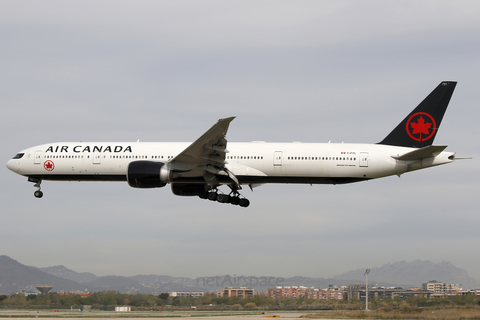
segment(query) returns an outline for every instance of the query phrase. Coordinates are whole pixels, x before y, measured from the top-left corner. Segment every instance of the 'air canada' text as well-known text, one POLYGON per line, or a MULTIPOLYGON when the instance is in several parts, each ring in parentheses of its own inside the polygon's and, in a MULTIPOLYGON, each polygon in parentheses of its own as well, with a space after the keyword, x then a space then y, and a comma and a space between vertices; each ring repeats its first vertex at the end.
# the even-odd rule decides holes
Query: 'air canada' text
MULTIPOLYGON (((93 152, 112 152, 117 153, 124 152, 132 152, 132 150, 131 146, 125 146, 127 147, 121 146, 83 146, 79 145, 72 148, 72 151, 76 153, 93 152)), ((60 152, 69 152, 69 146, 51 146, 47 148, 45 152, 57 153, 60 152)))

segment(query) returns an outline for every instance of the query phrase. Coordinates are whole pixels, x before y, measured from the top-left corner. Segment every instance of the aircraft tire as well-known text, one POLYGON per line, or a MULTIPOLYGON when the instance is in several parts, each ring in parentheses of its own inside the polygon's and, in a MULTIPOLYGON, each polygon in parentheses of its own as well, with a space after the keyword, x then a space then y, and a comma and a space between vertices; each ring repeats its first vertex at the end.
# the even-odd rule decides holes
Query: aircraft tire
POLYGON ((224 194, 218 194, 216 199, 218 199, 216 200, 220 203, 226 203, 228 200, 228 196, 224 194))
POLYGON ((43 192, 41 191, 35 191, 34 194, 35 197, 38 198, 42 198, 43 196, 43 192))
POLYGON ((208 200, 215 201, 217 200, 217 193, 213 191, 210 192, 209 191, 207 196, 208 200))
POLYGON ((248 199, 244 198, 243 198, 239 200, 239 205, 242 207, 248 207, 250 203, 250 201, 248 199))

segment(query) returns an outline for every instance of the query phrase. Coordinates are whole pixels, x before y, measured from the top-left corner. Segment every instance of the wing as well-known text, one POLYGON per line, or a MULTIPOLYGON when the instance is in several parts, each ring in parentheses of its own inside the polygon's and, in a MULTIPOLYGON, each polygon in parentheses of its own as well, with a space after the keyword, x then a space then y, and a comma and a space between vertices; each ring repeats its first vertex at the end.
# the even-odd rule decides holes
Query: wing
POLYGON ((225 166, 226 162, 225 159, 228 152, 226 148, 227 144, 226 135, 230 122, 236 117, 228 117, 230 118, 221 119, 200 137, 183 151, 170 161, 170 166, 176 177, 196 177, 203 176, 207 184, 211 186, 219 186, 214 175, 222 175, 229 176, 238 186, 238 181, 235 176, 228 171, 225 166))

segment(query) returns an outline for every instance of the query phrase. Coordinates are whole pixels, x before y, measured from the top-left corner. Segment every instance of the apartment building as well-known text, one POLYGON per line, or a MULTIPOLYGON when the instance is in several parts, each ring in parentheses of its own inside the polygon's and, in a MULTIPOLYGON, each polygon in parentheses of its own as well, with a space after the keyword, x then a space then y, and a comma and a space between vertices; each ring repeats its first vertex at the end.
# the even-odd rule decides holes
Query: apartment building
POLYGON ((254 289, 252 289, 244 287, 235 288, 231 287, 226 287, 222 289, 217 293, 217 297, 241 297, 239 298, 253 297, 254 295, 254 289))

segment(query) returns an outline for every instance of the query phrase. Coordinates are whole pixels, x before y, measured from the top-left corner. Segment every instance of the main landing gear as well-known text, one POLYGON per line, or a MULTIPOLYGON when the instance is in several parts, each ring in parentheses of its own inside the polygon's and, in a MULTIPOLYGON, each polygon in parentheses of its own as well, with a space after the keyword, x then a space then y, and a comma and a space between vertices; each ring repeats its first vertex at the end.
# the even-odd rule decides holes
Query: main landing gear
POLYGON ((206 191, 198 196, 202 199, 207 199, 211 201, 216 201, 220 203, 229 203, 233 205, 238 205, 242 207, 247 207, 250 205, 250 201, 248 199, 241 197, 241 196, 238 192, 234 191, 233 191, 229 194, 220 193, 217 189, 212 189, 214 190, 206 191))
POLYGON ((41 184, 42 180, 40 179, 29 177, 28 180, 30 182, 36 183, 33 185, 38 189, 34 192, 34 196, 37 198, 42 198, 43 196, 43 192, 41 190, 41 184))

